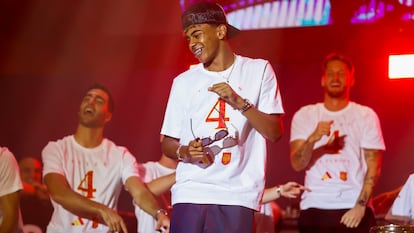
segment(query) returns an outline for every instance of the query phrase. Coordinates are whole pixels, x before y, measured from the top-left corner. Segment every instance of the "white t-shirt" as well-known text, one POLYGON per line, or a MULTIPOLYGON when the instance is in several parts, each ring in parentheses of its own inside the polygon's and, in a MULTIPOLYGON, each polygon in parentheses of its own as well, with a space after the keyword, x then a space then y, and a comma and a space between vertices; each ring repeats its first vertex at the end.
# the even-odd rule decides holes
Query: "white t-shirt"
MULTIPOLYGON (((66 177, 66 179, 73 191, 116 210, 119 196, 123 185, 128 178, 132 176, 139 176, 135 157, 125 148, 116 145, 108 139, 104 139, 98 147, 92 148, 85 148, 78 144, 72 135, 55 142, 49 142, 42 152, 42 157, 44 165, 43 170, 43 177, 49 173, 57 173, 66 177)), ((109 228, 103 224, 99 224, 94 221, 83 218, 73 214, 65 209, 60 205, 52 200, 54 211, 47 229, 47 233, 75 233, 86 232, 90 233, 95 232, 108 232, 109 228)))
MULTIPOLYGON (((143 164, 139 164, 139 174, 143 182, 146 183, 150 182, 155 179, 172 173, 176 170, 172 169, 162 166, 159 162, 150 161, 143 164)), ((137 227, 138 233, 159 233, 155 230, 156 228, 157 222, 154 217, 150 215, 134 204, 135 210, 135 214, 137 218, 137 227)), ((158 196, 157 198, 161 208, 167 210, 171 208, 171 195, 168 191, 167 193, 158 196)))
POLYGON ((181 203, 236 205, 259 210, 264 184, 266 157, 266 139, 251 126, 243 115, 222 100, 218 100, 218 95, 207 90, 213 84, 226 81, 222 76, 228 76, 229 85, 243 98, 247 99, 254 104, 256 108, 265 113, 272 114, 284 114, 275 74, 269 62, 261 59, 252 59, 236 55, 234 66, 225 71, 226 75, 219 72, 212 72, 205 69, 201 63, 175 78, 170 94, 164 118, 161 134, 180 139, 181 144, 186 145, 197 137, 202 138, 209 137, 214 139, 217 132, 227 127, 229 134, 223 139, 217 141, 206 148, 215 154, 214 162, 208 166, 204 164, 179 162, 176 173, 176 182, 172 188, 172 204, 181 203))
MULTIPOLYGON (((10 194, 23 189, 22 183, 20 177, 19 168, 16 160, 13 154, 5 147, 0 147, 0 196, 2 196, 10 194)), ((18 228, 16 233, 22 232, 22 225, 23 227, 21 215, 19 209, 19 219, 18 228)), ((3 218, 2 206, 0 204, 0 225, 2 224, 3 218)))
POLYGON ((394 202, 391 208, 391 213, 392 215, 409 217, 412 221, 414 218, 414 174, 411 174, 405 183, 394 202))
MULTIPOLYGON (((331 127, 331 133, 337 130, 339 131, 339 136, 346 135, 344 148, 337 154, 325 154, 317 160, 315 164, 306 171, 305 180, 305 186, 309 187, 312 191, 303 193, 300 205, 301 209, 315 208, 326 209, 339 209, 352 208, 355 204, 362 188, 363 183, 367 168, 363 153, 363 149, 372 149, 385 150, 385 147, 379 120, 376 114, 371 108, 351 102, 343 110, 334 112, 329 111, 324 107, 323 103, 319 103, 303 107, 294 114, 292 121, 290 142, 299 139, 305 140, 313 133, 319 121, 334 121, 331 127)), ((323 136, 321 140, 315 143, 314 149, 327 143, 329 136, 323 136)))

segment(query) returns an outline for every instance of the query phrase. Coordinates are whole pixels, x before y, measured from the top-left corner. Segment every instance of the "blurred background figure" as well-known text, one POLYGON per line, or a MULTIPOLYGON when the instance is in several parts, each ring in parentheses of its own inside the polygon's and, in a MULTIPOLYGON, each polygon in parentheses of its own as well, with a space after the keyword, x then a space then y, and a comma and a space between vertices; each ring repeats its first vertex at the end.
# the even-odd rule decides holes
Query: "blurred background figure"
POLYGON ((19 197, 20 199, 20 190, 22 189, 22 185, 19 174, 19 168, 17 164, 16 160, 14 156, 8 149, 4 147, 0 147, 0 233, 22 233, 22 222, 20 212, 19 197))
POLYGON ((385 220, 389 221, 395 224, 414 224, 414 198, 413 194, 414 190, 414 172, 408 178, 403 186, 402 186, 385 217, 385 220))
POLYGON ((42 164, 40 160, 34 157, 29 156, 25 156, 19 160, 20 175, 22 180, 23 188, 20 201, 22 214, 24 225, 24 229, 36 229, 37 226, 41 232, 46 232, 46 228, 51 216, 53 212, 53 208, 51 203, 49 194, 46 187, 42 182, 42 164))
POLYGON ((38 199, 50 201, 49 194, 46 187, 42 182, 42 166, 41 161, 34 157, 27 156, 19 160, 20 175, 22 180, 23 185, 22 196, 36 196, 38 199))
POLYGON ((388 222, 385 218, 393 203, 400 191, 403 186, 402 185, 398 187, 389 191, 384 192, 377 195, 377 196, 373 197, 372 202, 375 216, 377 220, 377 224, 379 225, 383 225, 388 223, 388 222))
POLYGON ((323 101, 301 107, 293 116, 291 127, 290 143, 292 168, 296 171, 305 171, 305 186, 309 187, 314 192, 304 192, 301 198, 298 225, 301 233, 328 232, 332 233, 369 232, 370 228, 376 225, 376 220, 370 203, 373 192, 381 173, 382 155, 385 150, 385 145, 379 119, 375 111, 370 107, 351 101, 350 92, 355 82, 354 67, 350 59, 340 53, 332 53, 327 55, 322 63, 322 72, 321 85, 324 90, 323 101))

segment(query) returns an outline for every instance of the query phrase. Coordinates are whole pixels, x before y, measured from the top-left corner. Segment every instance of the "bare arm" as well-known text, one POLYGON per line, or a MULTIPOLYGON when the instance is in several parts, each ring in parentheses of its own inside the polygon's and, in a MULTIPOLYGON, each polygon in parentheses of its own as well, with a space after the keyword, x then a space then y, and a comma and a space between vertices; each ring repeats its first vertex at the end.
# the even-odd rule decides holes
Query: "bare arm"
POLYGON ((146 184, 148 188, 153 194, 157 196, 164 193, 165 192, 169 191, 174 183, 175 183, 175 171, 174 173, 157 178, 146 184))
POLYGON ((292 182, 288 182, 285 184, 265 189, 263 194, 262 203, 265 204, 267 203, 275 200, 282 196, 288 198, 297 198, 303 190, 304 191, 311 191, 310 189, 306 187, 295 182, 291 181, 292 182))
POLYGON ((366 206, 366 202, 370 199, 373 193, 374 188, 379 178, 381 171, 382 159, 382 155, 383 151, 379 150, 368 149, 364 149, 364 155, 367 166, 367 171, 364 179, 364 183, 356 203, 354 207, 344 214, 340 222, 343 223, 348 227, 357 227, 359 224, 365 213, 366 206))
POLYGON ((296 171, 300 171, 304 169, 309 165, 312 158, 315 141, 305 140, 295 140, 290 143, 290 159, 292 168, 296 171))
MULTIPOLYGON (((127 189, 131 195, 135 203, 142 209, 149 214, 154 217, 157 221, 158 227, 157 225, 158 230, 162 225, 169 233, 169 226, 170 222, 169 219, 164 212, 156 212, 161 209, 158 203, 154 196, 147 188, 144 183, 142 183, 138 177, 129 177, 126 181, 125 185, 127 189)), ((175 177, 174 175, 169 177, 175 177)))
POLYGON ((204 156, 203 147, 201 141, 196 139, 197 140, 190 141, 188 145, 180 145, 178 139, 170 137, 166 135, 165 135, 162 141, 162 152, 167 156, 173 159, 184 159, 185 161, 189 161, 199 159, 203 157, 204 156), (178 153, 180 156, 180 158, 178 158, 178 153))
POLYGON ((53 200, 64 207, 67 210, 76 215, 93 220, 101 220, 109 227, 111 231, 120 231, 127 232, 127 228, 121 216, 118 215, 115 211, 108 207, 100 203, 94 201, 73 191, 67 182, 66 178, 60 174, 54 173, 50 173, 45 175, 44 180, 47 187, 53 200))
POLYGON ((180 144, 178 139, 170 137, 166 135, 164 135, 163 140, 162 138, 161 145, 163 154, 164 154, 170 158, 175 159, 179 159, 177 158, 177 154, 176 152, 180 144))
POLYGON ((290 155, 291 165, 294 170, 300 171, 310 166, 319 158, 324 154, 329 153, 336 153, 343 148, 344 144, 344 139, 346 135, 339 136, 335 134, 331 134, 331 126, 334 121, 320 121, 313 132, 306 140, 300 139, 295 140, 290 143, 290 155), (314 149, 315 143, 319 141, 324 135, 329 136, 330 134, 332 139, 325 145, 314 149))
POLYGON ((371 197, 373 193, 373 191, 377 183, 381 173, 382 159, 382 153, 384 153, 380 150, 364 149, 364 155, 367 166, 367 171, 365 177, 363 186, 360 194, 358 200, 368 201, 371 197))
POLYGON ((282 121, 282 116, 278 114, 267 114, 260 111, 256 107, 252 107, 243 113, 243 114, 248 120, 252 127, 256 129, 259 133, 269 140, 274 142, 278 140, 282 137, 284 131, 282 121))
POLYGON ((0 197, 0 205, 2 208, 3 220, 1 224, 0 225, 0 233, 11 233, 16 232, 17 226, 18 226, 19 214, 19 191, 17 191, 12 193, 4 195, 0 197))
POLYGON ((264 193, 262 199, 262 204, 265 204, 277 199, 281 197, 280 191, 278 191, 279 186, 274 186, 276 187, 266 188, 264 191, 264 193))

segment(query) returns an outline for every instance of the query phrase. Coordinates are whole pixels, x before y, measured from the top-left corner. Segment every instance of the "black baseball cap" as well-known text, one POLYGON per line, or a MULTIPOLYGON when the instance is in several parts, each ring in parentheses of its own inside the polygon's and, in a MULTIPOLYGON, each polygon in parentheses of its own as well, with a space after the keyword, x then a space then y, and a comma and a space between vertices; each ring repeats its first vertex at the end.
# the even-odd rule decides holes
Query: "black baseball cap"
POLYGON ((220 5, 216 3, 206 2, 199 2, 201 3, 196 3, 187 8, 183 13, 181 18, 182 20, 182 27, 184 31, 190 26, 196 24, 225 24, 227 27, 227 38, 231 38, 238 34, 240 30, 229 24, 227 20, 226 15, 223 9, 220 5))

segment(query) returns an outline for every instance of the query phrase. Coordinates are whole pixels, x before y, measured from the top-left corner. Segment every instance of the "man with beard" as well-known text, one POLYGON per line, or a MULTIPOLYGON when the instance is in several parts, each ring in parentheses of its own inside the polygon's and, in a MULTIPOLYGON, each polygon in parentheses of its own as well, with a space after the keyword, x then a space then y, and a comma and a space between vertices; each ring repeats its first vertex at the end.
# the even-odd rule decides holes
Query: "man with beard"
POLYGON ((313 190, 302 194, 300 205, 301 210, 298 225, 301 233, 322 232, 369 232, 370 228, 376 224, 374 216, 370 206, 370 200, 376 183, 380 175, 382 155, 385 148, 379 120, 375 112, 370 108, 350 101, 350 90, 354 83, 354 68, 350 60, 340 54, 335 53, 327 55, 323 63, 323 72, 321 84, 324 89, 324 102, 303 107, 295 114, 292 121, 290 142, 291 152, 291 164, 294 170, 299 171, 306 170, 304 185, 313 190))
MULTIPOLYGON (((125 223, 120 215, 116 211, 119 194, 123 185, 131 195, 136 204, 156 219, 158 230, 162 227, 169 231, 169 219, 165 210, 161 209, 153 195, 140 180, 138 173, 138 169, 135 157, 125 148, 118 146, 108 139, 103 137, 104 126, 111 120, 113 109, 113 100, 109 91, 104 87, 97 84, 88 89, 81 102, 78 114, 79 118, 79 123, 75 134, 53 142, 49 142, 42 152, 44 167, 43 175, 45 183, 51 195, 54 212, 47 229, 47 233, 108 232, 128 232, 125 223)), ((164 191, 155 183, 148 183, 148 187, 154 194, 159 194, 164 191)), ((174 177, 170 177, 169 183, 174 183, 174 177)))

